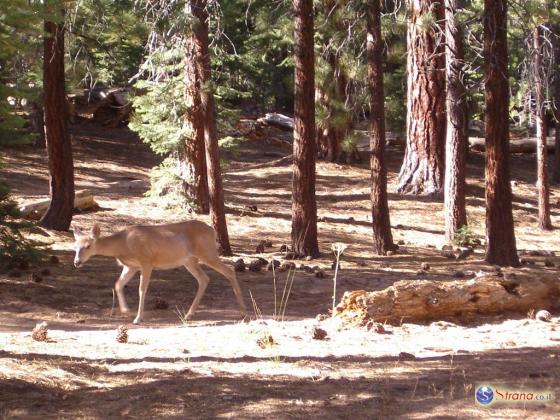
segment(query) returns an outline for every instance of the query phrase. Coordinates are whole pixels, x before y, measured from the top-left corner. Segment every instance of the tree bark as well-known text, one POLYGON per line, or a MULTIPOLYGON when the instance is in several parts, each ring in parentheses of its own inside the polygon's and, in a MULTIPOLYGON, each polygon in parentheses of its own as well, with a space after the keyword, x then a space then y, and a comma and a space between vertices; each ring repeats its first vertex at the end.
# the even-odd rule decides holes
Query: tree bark
MULTIPOLYGON (((201 100, 201 93, 204 87, 196 63, 196 43, 195 34, 192 30, 186 39, 185 58, 185 98, 187 109, 184 118, 185 122, 191 134, 185 139, 183 146, 180 150, 179 156, 181 171, 180 175, 183 180, 183 190, 186 197, 192 202, 192 206, 195 212, 205 214, 209 213, 209 196, 205 150, 205 132, 204 128, 205 122, 201 100)), ((186 16, 193 16, 193 2, 186 2, 186 16)))
POLYGON ((403 164, 399 176, 398 193, 434 196, 441 196, 443 192, 444 172, 445 116, 445 100, 444 51, 440 33, 444 28, 422 28, 426 13, 433 13, 433 18, 438 22, 444 22, 444 8, 439 0, 410 0, 407 40, 407 72, 408 76, 407 103, 407 145, 403 164))
POLYGON ((292 213, 292 229, 291 236, 293 251, 298 254, 315 257, 319 256, 319 251, 317 237, 317 214, 315 190, 315 162, 317 151, 315 132, 314 69, 314 47, 313 0, 293 0, 295 20, 294 33, 295 88, 294 93, 294 123, 295 121, 293 148, 294 161, 293 166, 292 213))
POLYGON ((371 197, 374 251, 379 255, 384 255, 395 248, 392 237, 387 194, 387 169, 385 163, 385 126, 384 93, 382 55, 383 41, 381 35, 380 5, 379 0, 368 0, 367 28, 368 83, 370 99, 370 140, 371 158, 370 162, 371 170, 371 197))
POLYGON ((468 145, 466 134, 465 106, 466 94, 463 82, 464 78, 463 63, 464 59, 463 36, 462 28, 455 18, 460 6, 460 0, 446 0, 445 8, 446 26, 446 101, 447 115, 446 138, 444 207, 445 219, 445 238, 448 242, 452 242, 458 230, 467 224, 465 196, 466 158, 466 152, 468 145))
POLYGON ((512 313, 525 314, 532 309, 551 309, 557 304, 560 293, 560 284, 554 276, 535 276, 519 273, 512 279, 486 274, 469 281, 459 280, 435 281, 402 280, 383 290, 370 292, 362 290, 346 292, 335 310, 336 314, 350 321, 366 324, 370 321, 400 325, 404 322, 421 322, 437 320, 446 320, 458 322, 476 320, 482 315, 512 313))
POLYGON ((538 224, 540 229, 545 230, 552 230, 550 214, 549 195, 549 186, 547 162, 548 157, 547 148, 547 133, 548 133, 542 73, 543 72, 542 53, 543 44, 542 35, 542 27, 538 24, 533 31, 533 72, 536 102, 536 125, 537 147, 537 182, 538 204, 538 224))
POLYGON ((554 68, 553 75, 554 73, 553 86, 553 110, 555 122, 555 145, 553 165, 553 181, 560 184, 560 38, 560 25, 555 25, 552 37, 554 56, 554 68))
POLYGON ((485 71, 485 104, 486 168, 485 172, 486 184, 486 240, 487 244, 486 257, 487 262, 503 266, 519 266, 519 261, 516 248, 512 209, 512 194, 510 181, 509 122, 509 96, 507 34, 507 0, 485 0, 484 7, 484 49, 485 71))
POLYGON ((210 59, 208 43, 208 14, 206 10, 207 0, 191 0, 193 17, 195 18, 193 30, 195 38, 196 64, 200 75, 201 87, 200 96, 204 126, 204 133, 209 193, 210 215, 212 224, 217 234, 218 247, 221 255, 228 256, 232 255, 231 245, 230 245, 225 213, 224 196, 221 174, 215 112, 214 97, 212 88, 210 59))
MULTIPOLYGON (((66 231, 70 226, 72 218, 74 199, 74 175, 71 139, 68 132, 65 112, 66 106, 64 60, 64 35, 65 29, 64 22, 45 21, 44 26, 45 33, 44 42, 43 73, 45 135, 49 165, 50 181, 50 205, 40 221, 41 226, 56 230, 66 231)), ((47 12, 51 14, 64 13, 58 1, 49 0, 45 3, 47 12)))

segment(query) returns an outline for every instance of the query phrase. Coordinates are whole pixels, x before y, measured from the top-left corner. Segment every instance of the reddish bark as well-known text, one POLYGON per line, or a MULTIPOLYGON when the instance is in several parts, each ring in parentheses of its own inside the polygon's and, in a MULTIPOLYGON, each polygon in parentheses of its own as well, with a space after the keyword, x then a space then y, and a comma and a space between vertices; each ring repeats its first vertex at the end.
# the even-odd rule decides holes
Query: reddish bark
MULTIPOLYGON (((71 223, 74 203, 74 183, 73 162, 71 140, 67 129, 66 114, 65 78, 64 67, 64 23, 45 21, 44 27, 45 31, 43 67, 44 113, 45 135, 49 165, 51 202, 46 212, 40 220, 40 225, 52 229, 65 231, 69 229, 71 223)), ((49 12, 53 14, 57 12, 58 2, 48 1, 45 6, 49 12)))
POLYGON ((456 22, 455 15, 459 8, 459 0, 446 0, 445 10, 446 24, 446 96, 447 118, 444 206, 445 220, 445 237, 447 241, 452 242, 458 230, 467 223, 465 196, 465 180, 467 141, 466 133, 465 104, 466 96, 463 81, 464 76, 463 65, 464 55, 462 27, 456 22))
POLYGON ((486 262, 503 266, 518 266, 519 262, 516 249, 512 209, 512 194, 510 181, 509 152, 509 96, 507 34, 507 0, 485 0, 484 7, 484 49, 485 71, 485 101, 486 105, 485 118, 486 153, 486 239, 487 243, 486 262))
POLYGON ((444 170, 445 116, 445 99, 444 52, 440 34, 443 28, 423 28, 421 24, 424 14, 433 13, 437 24, 443 25, 444 17, 444 8, 439 0, 410 0, 409 5, 410 18, 408 23, 407 44, 408 57, 407 62, 408 85, 407 96, 407 143, 404 160, 399 176, 399 184, 397 189, 398 193, 437 196, 443 194, 444 170))
MULTIPOLYGON (((185 100, 188 107, 184 117, 186 124, 190 131, 189 137, 185 139, 184 145, 180 152, 181 177, 183 181, 183 189, 185 194, 192 202, 195 212, 205 214, 209 213, 209 196, 205 150, 204 111, 201 104, 201 94, 203 87, 200 74, 196 65, 196 45, 195 34, 192 30, 186 41, 185 60, 185 100)), ((193 14, 193 2, 188 2, 185 7, 187 16, 193 14)))
POLYGON ((207 0, 191 0, 192 12, 195 19, 193 26, 196 56, 195 60, 201 83, 200 99, 203 112, 205 147, 208 178, 210 212, 211 222, 217 234, 217 238, 220 254, 226 256, 232 255, 227 226, 225 212, 224 195, 221 174, 213 92, 211 88, 211 72, 208 42, 208 14, 206 10, 207 0))
POLYGON ((374 250, 379 255, 384 255, 395 248, 392 237, 387 194, 387 169, 385 163, 385 122, 382 56, 383 41, 381 35, 380 5, 378 0, 368 0, 367 27, 368 84, 370 99, 370 135, 371 163, 371 196, 373 235, 374 250))
POLYGON ((293 170, 292 213, 292 229, 291 236, 293 249, 297 254, 308 255, 315 257, 319 255, 317 236, 317 213, 315 191, 315 162, 317 150, 315 135, 314 68, 314 49, 313 4, 312 0, 293 0, 295 19, 294 40, 295 81, 294 100, 294 132, 293 153, 294 157, 293 170))
POLYGON ((553 165, 553 181, 560 184, 560 39, 559 41, 560 33, 560 25, 554 25, 554 33, 552 37, 554 52, 554 68, 553 75, 554 73, 553 86, 553 108, 555 123, 555 147, 553 165))
POLYGON ((540 229, 547 230, 552 230, 550 214, 549 195, 549 186, 547 162, 547 134, 548 132, 542 74, 543 69, 542 56, 543 41, 542 36, 542 26, 537 26, 533 31, 533 70, 536 104, 537 166, 538 217, 538 224, 540 229))

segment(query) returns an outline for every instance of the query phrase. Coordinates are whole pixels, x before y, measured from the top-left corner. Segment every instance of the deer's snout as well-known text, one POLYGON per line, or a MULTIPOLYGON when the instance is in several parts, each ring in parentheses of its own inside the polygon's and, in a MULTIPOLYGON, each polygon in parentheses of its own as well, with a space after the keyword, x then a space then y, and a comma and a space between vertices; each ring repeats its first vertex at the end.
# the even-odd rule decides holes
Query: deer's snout
POLYGON ((83 262, 78 259, 75 259, 74 262, 74 266, 77 268, 81 267, 83 264, 83 262))

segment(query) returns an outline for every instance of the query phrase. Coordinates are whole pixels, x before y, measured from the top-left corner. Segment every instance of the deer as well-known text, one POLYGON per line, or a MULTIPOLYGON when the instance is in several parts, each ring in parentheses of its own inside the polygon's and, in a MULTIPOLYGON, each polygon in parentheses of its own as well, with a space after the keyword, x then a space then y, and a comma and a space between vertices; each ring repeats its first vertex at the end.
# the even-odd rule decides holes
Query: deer
POLYGON ((123 268, 114 288, 118 299, 120 311, 125 314, 130 311, 123 292, 125 286, 140 270, 139 297, 138 311, 133 323, 139 324, 143 321, 144 305, 153 269, 170 269, 183 266, 194 276, 198 283, 198 290, 185 318, 192 319, 202 299, 210 279, 201 267, 202 263, 226 277, 232 287, 242 315, 246 318, 246 308, 234 270, 220 261, 216 241, 216 231, 206 223, 195 220, 191 220, 178 223, 159 225, 141 225, 131 226, 111 235, 102 237, 99 225, 95 223, 90 232, 84 233, 77 226, 73 227, 75 252, 74 264, 76 268, 80 268, 92 257, 96 255, 114 257, 123 268))

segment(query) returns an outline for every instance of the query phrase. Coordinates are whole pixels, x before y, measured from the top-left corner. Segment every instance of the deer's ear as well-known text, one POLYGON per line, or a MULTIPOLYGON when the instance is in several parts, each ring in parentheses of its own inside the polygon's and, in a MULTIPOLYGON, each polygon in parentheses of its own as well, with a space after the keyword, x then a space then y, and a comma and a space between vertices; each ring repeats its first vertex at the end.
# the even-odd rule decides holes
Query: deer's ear
POLYGON ((91 232, 93 237, 96 239, 99 238, 100 234, 100 228, 98 224, 96 222, 92 228, 91 232))
POLYGON ((79 227, 77 226, 73 226, 72 228, 74 236, 74 237, 76 240, 80 238, 79 237, 83 235, 83 234, 79 227))

